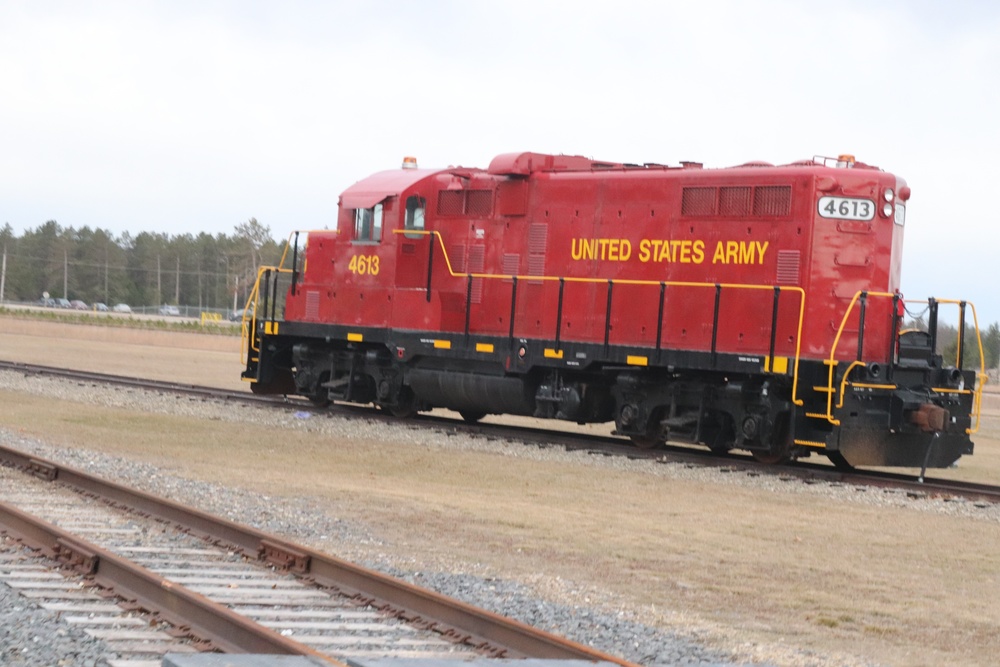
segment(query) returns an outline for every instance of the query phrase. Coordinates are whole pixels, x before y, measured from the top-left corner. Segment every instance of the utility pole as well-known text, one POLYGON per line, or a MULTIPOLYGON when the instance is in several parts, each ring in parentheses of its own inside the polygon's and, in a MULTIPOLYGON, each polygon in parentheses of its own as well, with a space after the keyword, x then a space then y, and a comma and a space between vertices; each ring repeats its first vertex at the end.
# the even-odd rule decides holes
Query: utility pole
POLYGON ((161 305, 162 301, 161 297, 162 293, 161 288, 161 265, 160 256, 158 253, 157 258, 157 288, 156 292, 157 300, 157 306, 161 305))
POLYGON ((64 249, 64 298, 68 300, 68 251, 64 249))
POLYGON ((180 272, 180 258, 178 253, 176 264, 176 275, 175 292, 175 296, 174 300, 175 304, 179 305, 179 294, 180 272))
POLYGON ((105 251, 104 292, 105 292, 104 299, 106 305, 109 301, 108 270, 108 246, 106 243, 105 251))
POLYGON ((2 269, 0 269, 0 303, 4 302, 5 288, 6 265, 7 261, 7 247, 5 244, 4 248, 2 262, 2 269))

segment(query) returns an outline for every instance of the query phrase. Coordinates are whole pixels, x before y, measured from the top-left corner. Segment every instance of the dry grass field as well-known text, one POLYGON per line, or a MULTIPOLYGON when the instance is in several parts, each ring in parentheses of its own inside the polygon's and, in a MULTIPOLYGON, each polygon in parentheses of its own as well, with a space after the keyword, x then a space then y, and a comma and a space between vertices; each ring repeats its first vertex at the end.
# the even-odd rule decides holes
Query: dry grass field
MULTIPOLYGON (((378 553, 417 554, 414 566, 464 569, 577 592, 581 599, 601 595, 655 625, 693 631, 746 660, 765 659, 771 664, 995 665, 1000 655, 1000 528, 994 520, 924 511, 920 505, 886 506, 782 487, 772 491, 612 470, 594 465, 562 465, 480 452, 441 452, 429 447, 389 441, 329 440, 307 432, 94 407, 86 399, 55 405, 43 397, 0 392, 0 426, 59 444, 110 453, 161 466, 176 474, 241 486, 279 501, 284 496, 311 496, 332 515, 366 522, 384 541, 378 553)), ((239 339, 56 324, 0 317, 0 358, 236 388, 240 387, 239 339)), ((949 475, 1000 484, 1000 399, 990 396, 976 455, 963 460, 949 475)), ((358 546, 320 545, 332 553, 360 553, 358 546)))

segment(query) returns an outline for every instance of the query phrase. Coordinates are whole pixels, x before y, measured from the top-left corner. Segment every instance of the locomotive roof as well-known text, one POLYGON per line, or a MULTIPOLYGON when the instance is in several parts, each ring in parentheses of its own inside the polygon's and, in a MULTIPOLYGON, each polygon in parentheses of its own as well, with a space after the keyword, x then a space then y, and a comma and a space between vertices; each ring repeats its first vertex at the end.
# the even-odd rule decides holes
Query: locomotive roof
POLYGON ((418 182, 441 171, 428 169, 395 169, 376 173, 359 181, 345 190, 341 195, 341 206, 346 209, 369 208, 391 196, 398 195, 404 190, 418 182))
MULTIPOLYGON (((341 207, 346 209, 369 208, 393 196, 398 196, 405 190, 425 179, 440 174, 454 174, 465 177, 475 174, 488 174, 492 176, 526 176, 539 172, 598 172, 643 170, 689 171, 702 169, 702 164, 695 162, 682 162, 675 167, 650 163, 641 165, 594 160, 583 156, 551 155, 527 152, 501 154, 494 158, 486 170, 475 168, 451 167, 443 169, 419 169, 409 168, 389 170, 375 173, 359 181, 341 193, 341 207)), ((844 168, 843 163, 838 164, 834 158, 817 158, 803 160, 776 167, 798 169, 811 167, 818 169, 830 168, 835 164, 840 168, 844 168)), ((744 169, 777 168, 770 163, 754 161, 724 169, 744 169)), ((876 167, 855 161, 852 156, 843 156, 850 158, 849 168, 880 170, 876 167)))

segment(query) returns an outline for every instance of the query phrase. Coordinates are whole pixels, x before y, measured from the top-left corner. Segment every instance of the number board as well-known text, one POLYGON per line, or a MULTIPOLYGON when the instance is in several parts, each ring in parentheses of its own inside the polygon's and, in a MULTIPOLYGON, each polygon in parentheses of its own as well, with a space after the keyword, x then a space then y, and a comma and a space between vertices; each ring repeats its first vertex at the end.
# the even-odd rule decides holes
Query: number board
POLYGON ((826 196, 819 198, 818 209, 819 215, 826 218, 869 221, 873 219, 875 212, 875 205, 871 200, 865 199, 826 196))

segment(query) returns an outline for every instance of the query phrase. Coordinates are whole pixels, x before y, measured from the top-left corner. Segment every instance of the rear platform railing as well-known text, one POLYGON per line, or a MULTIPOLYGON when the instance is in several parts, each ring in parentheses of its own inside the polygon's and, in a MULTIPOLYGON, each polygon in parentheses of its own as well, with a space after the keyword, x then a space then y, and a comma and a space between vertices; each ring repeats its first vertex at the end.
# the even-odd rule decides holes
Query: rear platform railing
MULTIPOLYGON (((834 411, 843 407, 848 386, 887 390, 897 389, 898 385, 892 381, 898 358, 897 349, 900 340, 899 323, 899 311, 900 297, 898 293, 862 291, 856 292, 845 312, 831 347, 829 358, 824 362, 828 368, 828 386, 816 389, 826 394, 827 408, 824 418, 835 427, 841 424, 834 416, 834 411), (864 331, 866 323, 868 302, 870 298, 892 299, 891 330, 886 383, 859 382, 850 380, 851 373, 858 367, 866 367, 864 355, 864 331), (843 334, 856 308, 858 313, 858 337, 857 354, 837 380, 837 353, 843 334)), ((966 308, 971 309, 980 362, 973 388, 931 387, 932 392, 971 395, 973 400, 972 413, 972 426, 966 431, 970 435, 977 432, 980 426, 982 392, 986 379, 982 342, 975 307, 971 302, 955 300, 930 298, 926 302, 929 309, 929 341, 928 354, 933 355, 937 344, 939 304, 950 304, 959 306, 959 327, 955 366, 959 370, 963 370, 966 320, 966 308)))
POLYGON ((260 344, 258 339, 257 322, 258 318, 264 322, 265 335, 276 333, 277 327, 276 312, 282 296, 278 294, 279 276, 283 274, 290 276, 291 288, 294 292, 298 276, 299 244, 300 232, 296 231, 289 236, 279 262, 276 266, 262 266, 258 268, 257 276, 246 303, 242 320, 241 343, 241 358, 245 362, 252 361, 250 353, 260 353, 260 344), (290 267, 285 266, 290 253, 292 258, 290 267))

